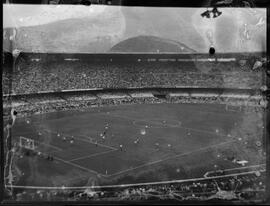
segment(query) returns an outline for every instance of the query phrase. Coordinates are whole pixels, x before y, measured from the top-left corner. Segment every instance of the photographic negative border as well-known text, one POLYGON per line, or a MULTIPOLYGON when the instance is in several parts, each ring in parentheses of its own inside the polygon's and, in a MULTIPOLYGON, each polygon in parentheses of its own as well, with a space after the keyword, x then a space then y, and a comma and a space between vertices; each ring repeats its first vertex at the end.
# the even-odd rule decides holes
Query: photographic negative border
MULTIPOLYGON (((137 0, 139 1, 132 0, 132 2, 127 0, 120 0, 116 1, 112 0, 112 5, 135 6, 155 6, 182 7, 210 7, 216 5, 214 4, 221 1, 217 0, 208 0, 197 1, 195 0, 191 1, 185 0, 180 2, 179 0, 161 0, 163 1, 137 0)), ((266 165, 267 163, 266 172, 266 198, 264 203, 270 203, 270 141, 269 137, 270 129, 270 116, 269 105, 265 112, 265 118, 264 122, 265 124, 264 131, 266 154, 266 165)), ((72 204, 80 205, 91 204, 151 204, 179 204, 179 202, 169 201, 162 201, 147 201, 146 202, 142 201, 135 202, 133 201, 127 201, 105 202, 100 201, 96 202, 95 201, 65 202, 44 202, 41 204, 63 204, 67 205, 72 204)), ((4 123, 2 119, 1 124, 2 128, 1 149, 1 181, 0 200, 2 204, 11 204, 3 202, 4 198, 4 164, 5 160, 4 155, 4 142, 3 133, 4 123)), ((270 20, 270 8, 267 4, 267 0, 256 0, 258 1, 247 0, 253 2, 253 7, 263 8, 267 8, 267 39, 269 38, 270 20)), ((193 201, 182 201, 181 204, 234 204, 238 202, 224 201, 221 200, 217 201, 193 201)), ((37 202, 31 202, 23 201, 21 202, 12 202, 12 204, 21 205, 27 204, 28 205, 35 205, 37 202)), ((270 48, 270 41, 267 41, 267 69, 269 72, 269 54, 268 48, 270 48)), ((242 4, 226 4, 221 7, 241 7, 242 4)), ((268 89, 264 94, 269 102, 270 97, 270 93, 268 89)), ((266 82, 269 89, 270 83, 270 77, 268 73, 267 75, 266 82)), ((3 118, 3 101, 1 97, 1 114, 3 118)), ((49 2, 50 1, 41 1, 41 3, 45 4, 49 2)), ((3 59, 1 59, 1 63, 3 64, 3 59)), ((17 3, 25 3, 21 1, 17 3)), ((236 1, 241 3, 241 0, 236 1)), ((2 92, 2 86, 1 88, 1 94, 2 92)), ((8 1, 6 0, 4 3, 8 1)), ((16 3, 15 1, 12 2, 16 3)), ((3 13, 3 6, 2 11, 3 13)))

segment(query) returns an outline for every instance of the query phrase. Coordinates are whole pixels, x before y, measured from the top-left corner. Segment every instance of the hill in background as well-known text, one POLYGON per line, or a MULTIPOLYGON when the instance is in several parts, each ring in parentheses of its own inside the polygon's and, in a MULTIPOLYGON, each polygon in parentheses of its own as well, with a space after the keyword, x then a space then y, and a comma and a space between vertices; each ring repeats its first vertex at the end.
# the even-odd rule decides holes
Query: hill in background
POLYGON ((135 37, 127 39, 117 44, 111 48, 110 52, 168 52, 187 53, 194 52, 196 51, 192 49, 187 46, 186 45, 176 41, 171 40, 153 36, 137 36, 139 37, 135 37))

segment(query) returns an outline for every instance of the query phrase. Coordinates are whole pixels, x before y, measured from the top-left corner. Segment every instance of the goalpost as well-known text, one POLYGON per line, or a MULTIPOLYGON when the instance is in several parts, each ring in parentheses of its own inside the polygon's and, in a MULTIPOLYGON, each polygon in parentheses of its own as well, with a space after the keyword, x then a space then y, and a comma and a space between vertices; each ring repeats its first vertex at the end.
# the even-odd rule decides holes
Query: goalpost
POLYGON ((19 141, 19 145, 22 149, 23 148, 31 150, 35 150, 35 141, 32 139, 21 136, 20 135, 19 141))

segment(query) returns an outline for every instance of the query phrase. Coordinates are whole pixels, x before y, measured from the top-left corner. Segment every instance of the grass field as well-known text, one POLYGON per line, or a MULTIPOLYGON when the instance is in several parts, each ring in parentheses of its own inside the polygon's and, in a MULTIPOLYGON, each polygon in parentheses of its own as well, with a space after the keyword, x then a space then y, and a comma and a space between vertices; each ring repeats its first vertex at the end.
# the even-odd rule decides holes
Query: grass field
POLYGON ((73 186, 118 184, 193 178, 202 177, 206 172, 221 169, 227 169, 241 167, 227 159, 233 156, 241 160, 248 160, 248 166, 264 163, 263 157, 258 154, 259 147, 254 146, 256 141, 262 139, 262 127, 263 121, 261 113, 248 113, 241 111, 227 111, 224 105, 177 104, 145 104, 141 105, 126 105, 96 108, 92 108, 84 112, 77 111, 67 112, 59 112, 33 116, 27 119, 18 119, 13 129, 12 135, 14 143, 22 136, 34 139, 37 146, 36 150, 44 154, 49 154, 54 157, 54 161, 50 161, 41 156, 19 156, 14 160, 17 173, 21 174, 20 179, 16 184, 21 185, 56 186, 73 186), (100 134, 106 133, 104 139, 100 134), (69 142, 73 139, 73 143, 69 142))

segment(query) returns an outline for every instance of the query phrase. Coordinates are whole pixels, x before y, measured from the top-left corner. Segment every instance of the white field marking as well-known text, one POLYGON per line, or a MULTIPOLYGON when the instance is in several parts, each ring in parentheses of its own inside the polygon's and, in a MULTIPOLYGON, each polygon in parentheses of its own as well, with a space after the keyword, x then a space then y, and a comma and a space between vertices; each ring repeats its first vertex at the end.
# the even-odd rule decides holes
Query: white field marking
MULTIPOLYGON (((112 114, 111 116, 120 118, 130 120, 133 122, 135 121, 135 122, 134 126, 135 125, 139 127, 143 126, 141 125, 136 124, 136 122, 142 121, 141 122, 151 123, 157 126, 161 126, 159 127, 154 127, 157 128, 164 128, 163 124, 162 123, 158 123, 154 121, 150 121, 153 119, 145 119, 143 120, 139 118, 134 117, 130 117, 119 115, 112 114)), ((174 124, 173 126, 169 125, 172 127, 176 127, 174 124)), ((160 121, 163 121, 161 118, 160 121)), ((176 120, 177 121, 180 123, 180 121, 176 120)), ((154 119, 157 120, 159 119, 154 119)))
MULTIPOLYGON (((253 168, 264 166, 267 165, 265 163, 263 164, 253 165, 244 167, 240 167, 227 169, 222 170, 220 170, 225 172, 228 171, 239 170, 240 168, 240 170, 244 169, 253 168)), ((209 171, 204 174, 204 177, 206 177, 211 173, 215 172, 217 171, 212 171, 214 170, 210 171, 209 171)))
POLYGON ((6 175, 7 167, 9 166, 8 163, 9 157, 8 159, 10 151, 8 149, 6 156, 6 158, 4 170, 4 176, 6 180, 6 175))
MULTIPOLYGON (((78 138, 78 136, 85 137, 85 138, 89 138, 90 137, 80 135, 76 135, 72 136, 74 135, 69 135, 65 133, 52 131, 53 130, 43 129, 43 131, 47 131, 47 132, 56 134, 60 133, 65 136, 69 137, 73 137, 75 139, 86 142, 91 144, 95 144, 97 143, 92 141, 80 138, 78 138)), ((97 145, 101 146, 102 147, 108 148, 113 150, 117 150, 117 148, 102 144, 98 143, 97 144, 97 145)))
POLYGON ((81 169, 87 171, 91 173, 95 173, 94 174, 103 176, 103 175, 93 170, 91 170, 82 166, 79 165, 71 162, 69 161, 64 160, 58 157, 54 157, 54 159, 58 160, 65 163, 81 169))
MULTIPOLYGON (((99 143, 97 143, 91 140, 90 143, 100 145, 100 146, 108 148, 112 150, 119 150, 117 148, 103 144, 99 143)), ((77 135, 75 136, 87 138, 89 139, 89 137, 85 135, 77 135)), ((85 139, 77 138, 82 141, 85 139)), ((92 137, 91 139, 93 139, 92 137)))
POLYGON ((158 160, 151 162, 135 167, 118 172, 107 176, 108 177, 114 176, 117 175, 130 171, 140 168, 145 167, 147 166, 156 164, 170 159, 174 159, 179 157, 184 156, 201 151, 206 150, 210 148, 219 146, 230 143, 235 142, 238 140, 234 140, 232 141, 223 142, 218 144, 217 144, 201 148, 197 150, 195 150, 188 152, 167 157, 163 159, 158 160))
MULTIPOLYGON (((162 181, 158 182, 138 183, 131 184, 113 185, 95 186, 91 186, 71 187, 65 187, 65 189, 76 190, 93 189, 112 188, 116 188, 131 187, 135 186, 154 185, 167 184, 174 183, 178 183, 198 181, 208 180, 215 179, 230 177, 242 175, 253 174, 255 174, 255 171, 251 171, 247 172, 237 173, 227 175, 223 175, 211 177, 207 177, 188 179, 178 180, 162 181)), ((38 189, 59 190, 63 190, 63 186, 59 187, 33 186, 25 186, 13 185, 12 187, 14 188, 33 189, 38 189)), ((6 188, 10 188, 11 186, 9 185, 5 185, 6 188)), ((259 172, 264 172, 267 170, 262 170, 259 172)))
POLYGON ((227 135, 220 134, 214 133, 216 132, 211 132, 204 130, 196 129, 188 127, 179 126, 179 128, 181 128, 192 131, 201 132, 209 134, 216 136, 225 137, 227 137, 227 135))
MULTIPOLYGON (((190 130, 200 132, 206 133, 217 136, 226 137, 228 136, 226 135, 220 134, 214 133, 216 132, 211 132, 204 130, 196 129, 188 127, 184 127, 180 125, 178 126, 173 125, 173 126, 169 124, 167 124, 171 127, 177 128, 181 128, 190 130)), ((164 128, 160 122, 160 124, 155 122, 156 121, 147 120, 143 120, 136 118, 131 118, 119 115, 110 115, 112 116, 119 117, 124 119, 128 119, 134 121, 134 120, 137 121, 145 121, 147 123, 156 124, 157 126, 160 125, 160 127, 153 127, 156 128, 164 128)), ((134 124, 137 126, 139 125, 134 124)), ((161 118, 160 120, 162 121, 161 118)), ((181 122, 180 120, 179 123, 181 122)), ((156 120, 158 120, 157 118, 156 120)))
POLYGON ((79 160, 84 159, 90 158, 91 157, 98 156, 103 154, 110 153, 115 151, 117 150, 111 150, 107 151, 96 153, 89 155, 77 158, 69 160, 70 162, 79 160))
POLYGON ((13 154, 12 147, 10 151, 8 148, 8 139, 11 138, 12 138, 10 133, 11 133, 12 128, 13 127, 9 128, 7 126, 4 128, 7 128, 7 135, 4 141, 5 141, 7 149, 6 157, 6 161, 4 166, 4 182, 6 185, 6 181, 5 180, 8 179, 10 183, 11 187, 10 186, 11 190, 10 192, 12 193, 12 189, 13 189, 12 185, 14 184, 12 184, 13 178, 12 168, 13 156, 14 158, 13 154), (10 164, 7 163, 9 163, 8 159, 9 161, 9 155, 10 157, 10 164), (5 174, 8 173, 8 176, 5 174), (8 170, 7 172, 7 168, 9 168, 8 170))
POLYGON ((4 183, 6 186, 6 180, 8 180, 8 184, 9 183, 11 187, 10 186, 11 192, 10 190, 11 194, 13 190, 13 180, 14 176, 12 172, 12 166, 14 155, 13 151, 11 149, 11 151, 7 151, 7 159, 4 169, 4 183), (9 153, 11 152, 10 163, 8 166, 9 153), (6 169, 9 165, 8 175, 6 178, 6 169))
MULTIPOLYGON (((54 146, 53 146, 49 144, 43 143, 38 141, 34 141, 40 144, 45 145, 49 147, 54 148, 54 149, 59 151, 63 151, 64 150, 58 147, 54 146)), ((52 152, 54 152, 53 150, 52 152)))
POLYGON ((242 167, 233 168, 222 170, 225 171, 230 171, 240 169, 256 168, 257 167, 265 166, 266 164, 265 163, 263 164, 254 165, 242 167))
POLYGON ((9 180, 11 183, 12 185, 13 180, 12 167, 13 160, 14 156, 14 154, 11 150, 11 156, 9 168, 9 180))

